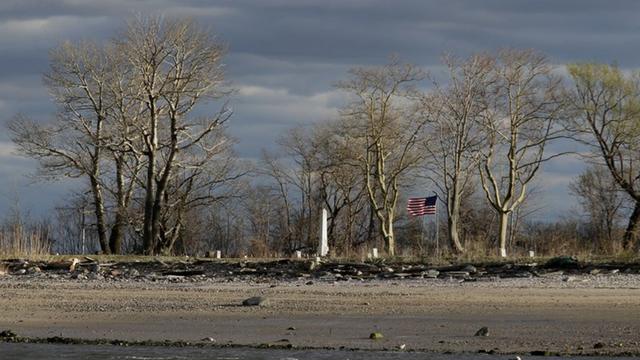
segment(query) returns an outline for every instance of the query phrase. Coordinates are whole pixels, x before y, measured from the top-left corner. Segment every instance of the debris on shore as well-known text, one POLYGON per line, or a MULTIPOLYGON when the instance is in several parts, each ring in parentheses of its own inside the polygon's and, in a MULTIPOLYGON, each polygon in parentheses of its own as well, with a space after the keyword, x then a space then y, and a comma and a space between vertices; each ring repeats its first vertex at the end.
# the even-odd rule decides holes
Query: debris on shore
POLYGON ((553 258, 543 264, 529 263, 501 262, 477 264, 432 265, 425 263, 421 263, 349 262, 327 260, 319 263, 315 261, 294 259, 266 260, 244 260, 196 258, 168 262, 159 260, 143 261, 121 261, 101 262, 91 256, 52 262, 21 259, 9 259, 0 261, 0 274, 12 276, 52 278, 51 279, 122 281, 149 281, 182 282, 210 280, 233 282, 250 280, 258 282, 291 281, 299 280, 311 285, 316 281, 324 282, 427 279, 463 282, 474 281, 493 281, 510 278, 534 278, 557 275, 567 282, 572 282, 579 275, 598 276, 618 274, 640 274, 640 263, 582 263, 571 257, 553 258))

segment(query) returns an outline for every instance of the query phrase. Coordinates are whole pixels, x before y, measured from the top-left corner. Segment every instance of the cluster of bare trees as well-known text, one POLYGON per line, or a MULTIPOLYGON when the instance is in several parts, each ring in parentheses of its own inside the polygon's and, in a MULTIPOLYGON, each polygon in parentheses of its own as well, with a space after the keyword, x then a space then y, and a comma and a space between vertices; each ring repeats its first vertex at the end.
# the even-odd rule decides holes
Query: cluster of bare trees
MULTIPOLYGON (((280 163, 271 155, 264 157, 265 173, 274 180, 271 188, 283 202, 279 205, 286 220, 285 233, 274 236, 280 239, 296 239, 301 242, 288 243, 287 250, 314 246, 317 242, 318 210, 323 207, 329 210, 329 242, 338 253, 346 254, 361 247, 383 245, 388 255, 396 254, 396 228, 401 229, 404 242, 415 236, 416 229, 400 208, 408 193, 417 191, 428 196, 427 185, 437 188, 446 211, 446 232, 452 253, 464 253, 467 237, 495 245, 501 256, 507 256, 507 245, 535 250, 536 245, 531 236, 533 227, 548 229, 547 225, 527 223, 525 214, 535 212, 525 204, 545 162, 568 153, 553 145, 577 141, 595 149, 581 154, 597 164, 578 177, 570 188, 588 214, 584 225, 573 227, 573 238, 590 238, 595 250, 611 251, 621 236, 623 249, 633 249, 637 242, 638 206, 631 214, 624 235, 619 234, 620 221, 630 200, 637 202, 639 177, 637 167, 640 128, 638 86, 635 77, 625 75, 615 68, 601 65, 569 65, 571 79, 564 79, 544 55, 532 50, 504 50, 494 54, 477 54, 465 59, 445 57, 448 79, 442 82, 430 77, 417 67, 394 59, 385 66, 352 69, 348 79, 339 83, 347 98, 336 119, 304 130, 296 129, 283 137, 280 163), (426 78, 431 78, 429 86, 422 86, 426 78)), ((563 233, 571 233, 564 224, 563 233)))
POLYGON ((51 51, 50 71, 45 75, 45 82, 59 108, 54 119, 43 124, 22 116, 17 117, 7 125, 20 152, 39 161, 40 175, 53 178, 70 177, 82 179, 78 184, 87 184, 96 232, 101 252, 119 254, 127 231, 143 240, 134 250, 150 254, 171 253, 176 243, 182 239, 187 219, 200 208, 231 195, 229 187, 231 181, 240 175, 231 152, 232 142, 224 133, 224 123, 232 113, 223 105, 220 111, 205 106, 196 114, 197 105, 206 105, 225 96, 222 60, 225 48, 206 31, 190 21, 139 18, 132 21, 118 39, 104 45, 84 42, 77 44, 65 43, 51 51))
MULTIPOLYGON (((39 160, 41 176, 47 178, 78 177, 78 198, 67 203, 72 212, 58 211, 65 224, 79 223, 84 240, 86 227, 104 253, 138 252, 148 254, 201 253, 215 248, 236 255, 273 256, 290 254, 298 250, 314 254, 318 243, 321 209, 327 209, 329 246, 334 255, 351 256, 371 247, 382 247, 391 257, 407 249, 422 249, 424 244, 415 244, 420 226, 402 210, 409 193, 428 195, 427 187, 437 189, 445 218, 443 225, 451 253, 463 254, 481 242, 506 257, 508 248, 536 248, 531 233, 546 237, 553 227, 525 222, 531 190, 546 161, 566 154, 553 148, 558 140, 583 143, 593 165, 570 186, 588 215, 588 232, 566 223, 561 231, 593 238, 599 249, 608 251, 621 236, 625 250, 636 247, 640 212, 640 79, 607 65, 569 65, 569 80, 540 53, 529 50, 507 50, 473 55, 467 58, 444 57, 445 78, 431 76, 421 69, 393 58, 384 66, 354 68, 337 86, 347 99, 334 118, 309 127, 297 127, 282 135, 275 150, 265 151, 252 169, 240 164, 232 152, 233 142, 225 133, 225 123, 232 115, 225 101, 231 93, 225 83, 222 60, 225 48, 217 39, 191 21, 137 17, 116 39, 106 44, 65 43, 51 51, 51 69, 44 79, 59 108, 52 121, 41 123, 19 115, 7 125, 20 153, 39 160), (620 231, 620 223, 630 205, 632 209, 625 231, 620 231), (253 182, 241 180, 248 171, 260 176, 253 182)), ((64 236, 77 238, 76 225, 63 228, 64 236)))

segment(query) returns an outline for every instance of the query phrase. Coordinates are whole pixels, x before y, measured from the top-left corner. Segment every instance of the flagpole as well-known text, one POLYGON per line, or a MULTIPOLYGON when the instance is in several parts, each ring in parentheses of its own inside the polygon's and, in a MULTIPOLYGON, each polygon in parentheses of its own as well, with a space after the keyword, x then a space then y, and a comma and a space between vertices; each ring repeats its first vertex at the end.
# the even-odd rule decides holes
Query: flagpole
POLYGON ((435 230, 436 246, 436 250, 437 258, 439 259, 440 254, 439 249, 439 235, 438 216, 438 208, 437 204, 438 196, 436 192, 433 193, 436 195, 435 218, 435 230))

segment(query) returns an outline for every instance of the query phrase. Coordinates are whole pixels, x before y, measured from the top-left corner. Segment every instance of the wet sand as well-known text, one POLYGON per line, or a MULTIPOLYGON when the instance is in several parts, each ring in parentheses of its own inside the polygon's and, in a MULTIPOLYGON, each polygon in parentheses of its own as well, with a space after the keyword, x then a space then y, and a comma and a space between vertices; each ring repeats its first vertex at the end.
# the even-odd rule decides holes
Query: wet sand
POLYGON ((181 283, 124 282, 50 280, 25 282, 12 278, 0 278, 0 329, 10 329, 22 336, 37 337, 61 336, 88 339, 104 338, 130 340, 181 340, 195 342, 211 337, 219 344, 290 344, 303 347, 381 349, 392 349, 403 344, 409 349, 443 352, 471 352, 494 350, 498 353, 528 353, 537 349, 565 354, 640 354, 640 278, 636 275, 618 275, 614 280, 584 276, 565 283, 561 278, 537 279, 510 279, 493 282, 459 282, 440 280, 422 280, 351 282, 316 282, 308 286, 302 281, 257 284, 205 282, 181 283), (258 294, 268 298, 267 306, 253 307, 239 306, 244 299, 258 294), (489 337, 478 337, 473 334, 482 326, 489 327, 489 337), (383 333, 384 339, 371 341, 367 336, 374 331, 383 333))

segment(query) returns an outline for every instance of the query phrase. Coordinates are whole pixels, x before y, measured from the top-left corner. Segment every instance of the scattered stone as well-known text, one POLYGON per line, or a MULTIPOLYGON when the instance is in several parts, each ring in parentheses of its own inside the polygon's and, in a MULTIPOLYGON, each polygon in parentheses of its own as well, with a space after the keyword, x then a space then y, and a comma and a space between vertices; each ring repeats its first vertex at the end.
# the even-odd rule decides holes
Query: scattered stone
POLYGON ((443 274, 454 278, 464 278, 469 277, 469 272, 465 271, 448 271, 443 274))
POLYGON ((4 330, 0 332, 0 339, 12 339, 17 337, 17 334, 11 330, 4 330))
POLYGON ((206 337, 202 339, 201 340, 201 341, 206 342, 216 342, 216 340, 214 338, 210 337, 206 337))
POLYGON ((552 354, 548 351, 544 350, 535 350, 530 352, 530 354, 533 356, 549 356, 552 354))
POLYGON ((296 330, 296 327, 290 326, 292 327, 287 328, 287 330, 292 331, 296 330))
POLYGON ((98 263, 94 263, 89 265, 88 270, 93 273, 97 273, 99 272, 101 268, 99 264, 98 263))
POLYGON ((379 332, 374 332, 369 335, 369 339, 376 340, 378 340, 384 338, 383 334, 379 332))
POLYGON ((27 270, 25 269, 19 269, 12 274, 17 275, 23 275, 27 273, 27 270))
POLYGON ((434 269, 430 269, 424 273, 424 277, 427 278, 436 278, 438 277, 440 273, 439 271, 434 269))
POLYGON ((597 269, 594 269, 590 270, 589 274, 592 275, 597 275, 601 273, 601 270, 596 268, 597 269))
POLYGON ((122 275, 122 271, 115 269, 110 271, 110 275, 114 277, 120 276, 122 275))
POLYGON ((579 263, 577 259, 572 256, 560 256, 558 257, 552 258, 546 262, 545 266, 551 268, 570 269, 574 269, 579 268, 579 263))
POLYGON ((572 282, 576 281, 576 278, 572 276, 566 276, 562 278, 562 281, 565 282, 572 282))
POLYGON ((398 348, 396 349, 401 350, 405 350, 406 346, 406 344, 402 344, 396 347, 398 348))
POLYGON ((483 337, 489 336, 489 331, 488 327, 481 327, 475 334, 474 336, 485 336, 483 337))
POLYGON ((594 350, 595 349, 600 349, 605 347, 605 344, 601 342, 598 342, 593 345, 594 350))
POLYGON ((308 281, 304 284, 307 285, 312 285, 315 283, 312 281, 308 281))
POLYGON ((252 297, 244 300, 242 303, 243 306, 263 306, 267 305, 267 300, 265 297, 259 296, 255 296, 257 297, 252 297))
POLYGON ((475 273, 477 272, 477 268, 474 266, 470 264, 468 265, 467 265, 461 270, 470 273, 475 273))

